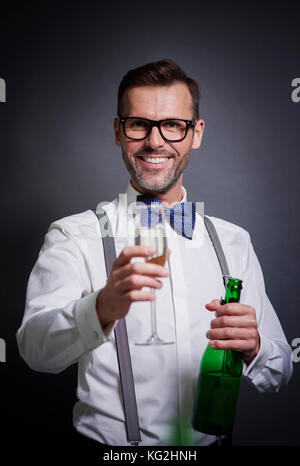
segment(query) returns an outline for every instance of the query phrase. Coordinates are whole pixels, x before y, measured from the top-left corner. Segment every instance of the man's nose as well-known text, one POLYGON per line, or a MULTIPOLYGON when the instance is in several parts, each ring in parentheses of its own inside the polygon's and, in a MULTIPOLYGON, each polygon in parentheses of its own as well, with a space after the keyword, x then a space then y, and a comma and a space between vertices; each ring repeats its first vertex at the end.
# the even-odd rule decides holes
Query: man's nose
POLYGON ((152 130, 149 135, 146 139, 146 144, 153 148, 156 148, 164 145, 165 141, 161 135, 158 127, 152 127, 152 130))

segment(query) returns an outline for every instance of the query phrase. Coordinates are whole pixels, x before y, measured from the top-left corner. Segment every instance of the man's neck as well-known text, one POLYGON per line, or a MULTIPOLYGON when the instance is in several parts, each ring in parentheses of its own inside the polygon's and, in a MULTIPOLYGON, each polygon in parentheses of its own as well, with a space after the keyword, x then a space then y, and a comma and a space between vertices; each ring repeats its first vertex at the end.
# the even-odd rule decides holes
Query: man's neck
POLYGON ((184 194, 181 183, 178 183, 178 185, 174 186, 171 190, 165 193, 159 193, 147 191, 134 183, 134 181, 130 180, 130 182, 134 189, 138 191, 142 194, 154 196, 162 202, 166 207, 171 208, 176 204, 182 201, 184 194))

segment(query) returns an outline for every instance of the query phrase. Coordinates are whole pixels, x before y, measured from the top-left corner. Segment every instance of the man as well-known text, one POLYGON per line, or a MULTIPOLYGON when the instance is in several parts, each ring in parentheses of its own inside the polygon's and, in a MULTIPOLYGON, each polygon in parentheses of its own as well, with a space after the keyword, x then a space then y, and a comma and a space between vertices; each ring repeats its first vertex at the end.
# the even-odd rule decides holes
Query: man
MULTIPOLYGON (((73 419, 76 430, 87 437, 108 445, 128 445, 119 379, 115 340, 113 331, 118 320, 126 317, 142 441, 141 445, 168 445, 172 427, 178 425, 180 431, 186 420, 191 418, 193 401, 201 358, 208 342, 213 348, 233 349, 241 352, 244 361, 243 374, 259 391, 276 391, 287 383, 292 373, 291 351, 274 310, 265 292, 263 276, 248 233, 240 227, 216 218, 212 218, 225 253, 231 275, 243 279, 241 303, 221 305, 218 297, 224 295, 224 287, 218 261, 203 222, 203 217, 197 213, 191 240, 175 232, 168 237, 169 259, 165 266, 132 260, 138 257, 149 257, 155 252, 144 246, 134 246, 134 237, 124 234, 124 227, 132 226, 134 220, 128 207, 141 195, 156 197, 164 206, 170 208, 187 200, 187 193, 182 184, 183 172, 189 160, 191 150, 200 148, 205 122, 199 118, 199 89, 197 83, 189 77, 172 60, 162 60, 129 71, 120 84, 118 98, 118 116, 114 122, 115 139, 122 152, 124 162, 130 175, 125 204, 118 199, 102 205, 110 219, 115 240, 117 256, 107 280, 98 219, 91 210, 55 222, 51 225, 40 254, 29 279, 24 319, 17 335, 21 355, 33 370, 57 373, 78 361, 78 403, 74 406, 73 419), (154 347, 134 345, 139 341, 144 341, 150 334, 150 301, 155 297, 147 288, 157 289, 157 314, 160 337, 175 344, 154 347)), ((193 432, 194 445, 209 445, 215 442, 215 436, 193 432)))

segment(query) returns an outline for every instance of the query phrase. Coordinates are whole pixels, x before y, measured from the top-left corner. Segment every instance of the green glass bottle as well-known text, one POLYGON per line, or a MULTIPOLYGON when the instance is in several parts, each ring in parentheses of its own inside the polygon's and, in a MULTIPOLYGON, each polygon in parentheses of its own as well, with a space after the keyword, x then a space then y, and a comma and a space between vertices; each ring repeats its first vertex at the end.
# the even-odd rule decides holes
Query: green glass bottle
MULTIPOLYGON (((204 353, 201 363, 193 414, 192 423, 194 429, 201 432, 218 436, 229 434, 233 430, 234 421, 240 386, 242 370, 242 356, 240 352, 229 350, 223 350, 213 349, 208 345, 204 353)), ((229 278, 227 285, 225 298, 221 303, 239 302, 242 285, 241 279, 229 278)))

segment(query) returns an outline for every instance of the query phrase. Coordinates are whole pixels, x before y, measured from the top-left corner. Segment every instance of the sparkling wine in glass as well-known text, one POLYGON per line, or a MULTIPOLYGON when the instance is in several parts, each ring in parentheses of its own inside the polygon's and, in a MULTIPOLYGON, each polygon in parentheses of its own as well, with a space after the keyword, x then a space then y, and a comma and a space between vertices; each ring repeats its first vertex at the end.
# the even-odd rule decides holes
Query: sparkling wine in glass
MULTIPOLYGON (((137 224, 135 242, 136 245, 151 246, 155 247, 155 253, 152 257, 143 259, 146 262, 158 264, 163 266, 167 259, 167 240, 164 225, 161 216, 156 219, 158 223, 154 226, 143 226, 143 222, 141 221, 142 215, 141 211, 140 211, 137 224)), ((165 341, 160 338, 157 333, 156 304, 156 298, 150 302, 151 306, 151 336, 144 342, 138 342, 135 344, 143 346, 148 345, 164 345, 173 344, 175 341, 165 341)), ((156 290, 151 288, 151 292, 155 294, 156 290)))

